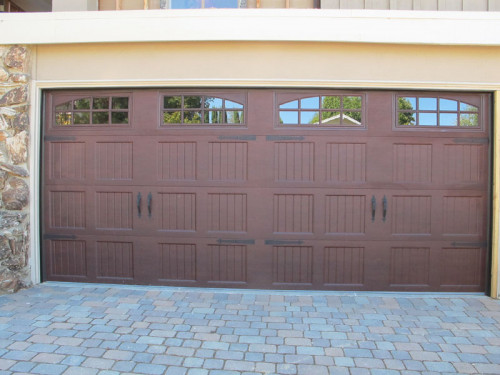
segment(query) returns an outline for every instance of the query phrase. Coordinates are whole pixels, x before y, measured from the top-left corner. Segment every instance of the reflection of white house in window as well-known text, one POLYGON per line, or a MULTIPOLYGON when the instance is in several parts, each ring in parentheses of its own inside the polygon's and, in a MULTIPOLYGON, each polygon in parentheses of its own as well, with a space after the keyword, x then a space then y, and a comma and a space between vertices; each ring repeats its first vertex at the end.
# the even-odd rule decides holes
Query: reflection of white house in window
MULTIPOLYGON (((362 123, 345 114, 337 114, 328 118, 322 119, 321 123, 327 125, 341 125, 341 119, 343 125, 357 125, 358 127, 362 123)), ((318 122, 314 122, 315 125, 320 123, 318 122)))

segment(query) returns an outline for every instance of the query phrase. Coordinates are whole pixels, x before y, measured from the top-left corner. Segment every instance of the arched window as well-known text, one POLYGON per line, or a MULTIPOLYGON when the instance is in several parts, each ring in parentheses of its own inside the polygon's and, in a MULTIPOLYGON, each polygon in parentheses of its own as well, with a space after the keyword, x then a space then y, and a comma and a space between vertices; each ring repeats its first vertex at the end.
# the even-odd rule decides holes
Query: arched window
POLYGON ((432 96, 427 95, 423 96, 397 96, 397 127, 409 127, 434 128, 439 127, 468 129, 480 127, 479 114, 479 107, 466 102, 445 97, 432 96))
POLYGON ((287 101, 279 104, 279 127, 292 127, 296 126, 303 127, 325 127, 323 128, 363 127, 363 95, 343 95, 309 96, 287 101))

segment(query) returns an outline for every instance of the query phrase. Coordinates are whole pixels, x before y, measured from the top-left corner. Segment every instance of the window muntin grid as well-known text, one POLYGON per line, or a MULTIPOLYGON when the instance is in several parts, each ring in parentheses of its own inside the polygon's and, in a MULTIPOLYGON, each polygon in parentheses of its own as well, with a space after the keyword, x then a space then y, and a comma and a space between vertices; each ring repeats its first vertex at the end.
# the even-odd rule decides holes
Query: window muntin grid
POLYGON ((426 129, 439 128, 454 129, 452 128, 467 129, 476 129, 480 128, 479 107, 464 101, 444 97, 424 95, 420 96, 398 96, 396 105, 397 111, 397 127, 404 128, 421 128, 426 129))
POLYGON ((54 117, 55 126, 95 126, 118 125, 128 125, 130 120, 129 117, 129 111, 131 100, 129 96, 115 96, 104 95, 100 96, 87 96, 62 103, 55 106, 55 119, 54 117))
POLYGON ((221 125, 228 126, 239 126, 244 125, 245 121, 244 115, 245 107, 243 103, 217 96, 207 95, 164 95, 162 101, 162 126, 217 126, 221 125))
POLYGON ((363 120, 363 96, 354 94, 337 95, 308 96, 287 101, 279 104, 278 113, 278 127, 310 127, 333 128, 339 128, 364 127, 363 120))

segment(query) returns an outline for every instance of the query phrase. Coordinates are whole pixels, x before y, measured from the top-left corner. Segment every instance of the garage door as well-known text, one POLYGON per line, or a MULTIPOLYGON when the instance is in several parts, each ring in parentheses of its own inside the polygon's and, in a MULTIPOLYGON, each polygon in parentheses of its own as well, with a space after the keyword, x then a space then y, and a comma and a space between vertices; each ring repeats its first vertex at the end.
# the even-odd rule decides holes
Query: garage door
POLYGON ((262 90, 155 90, 46 92, 43 158, 43 274, 45 280, 191 286, 294 289, 429 291, 485 291, 487 276, 490 94, 369 91, 288 91, 262 90))

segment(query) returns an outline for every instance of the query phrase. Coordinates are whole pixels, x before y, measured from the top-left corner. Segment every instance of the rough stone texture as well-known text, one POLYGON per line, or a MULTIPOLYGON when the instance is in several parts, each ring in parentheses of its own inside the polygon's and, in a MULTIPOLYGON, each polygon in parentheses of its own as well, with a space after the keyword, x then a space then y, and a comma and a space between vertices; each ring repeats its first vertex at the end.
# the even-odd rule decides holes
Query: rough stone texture
POLYGON ((9 138, 6 140, 7 144, 7 149, 9 153, 10 159, 13 164, 17 164, 26 163, 28 155, 27 154, 28 145, 29 141, 29 137, 26 131, 22 131, 14 136, 9 138))
POLYGON ((29 114, 30 52, 29 47, 21 46, 0 46, 0 215, 0 294, 14 292, 31 285, 29 262, 29 179, 28 165, 29 157, 29 114))

